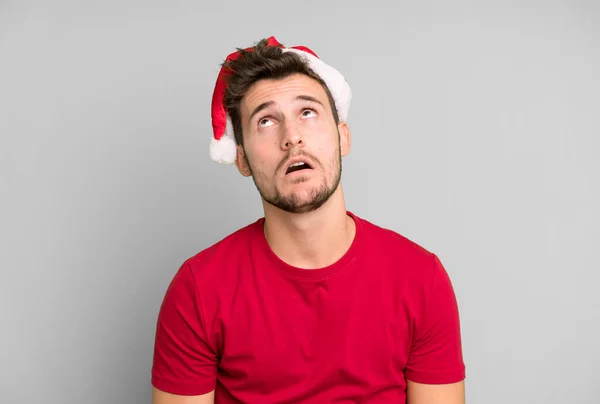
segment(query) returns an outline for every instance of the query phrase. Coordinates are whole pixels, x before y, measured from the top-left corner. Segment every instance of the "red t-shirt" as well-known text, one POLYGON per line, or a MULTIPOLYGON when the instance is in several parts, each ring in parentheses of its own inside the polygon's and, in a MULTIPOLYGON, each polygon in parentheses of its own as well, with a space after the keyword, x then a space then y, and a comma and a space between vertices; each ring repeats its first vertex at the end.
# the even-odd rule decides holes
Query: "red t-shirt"
POLYGON ((457 304, 449 277, 437 256, 397 233, 377 226, 348 212, 356 224, 356 235, 351 247, 339 261, 323 269, 307 270, 290 266, 277 257, 270 248, 264 236, 262 219, 236 232, 186 261, 176 274, 166 293, 158 319, 151 383, 160 390, 181 395, 199 395, 215 390, 215 403, 405 403, 406 379, 421 383, 438 384, 458 382, 465 378, 457 304))

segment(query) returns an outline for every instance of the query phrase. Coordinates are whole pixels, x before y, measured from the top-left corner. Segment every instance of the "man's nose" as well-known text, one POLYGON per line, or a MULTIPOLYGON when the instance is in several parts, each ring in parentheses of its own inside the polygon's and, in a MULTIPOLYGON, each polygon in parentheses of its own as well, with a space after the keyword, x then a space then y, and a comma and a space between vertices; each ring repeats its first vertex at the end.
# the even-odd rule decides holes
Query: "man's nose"
POLYGON ((299 146, 303 146, 305 142, 303 136, 302 131, 295 123, 287 121, 282 126, 283 135, 282 138, 282 148, 285 150, 295 147, 299 146))

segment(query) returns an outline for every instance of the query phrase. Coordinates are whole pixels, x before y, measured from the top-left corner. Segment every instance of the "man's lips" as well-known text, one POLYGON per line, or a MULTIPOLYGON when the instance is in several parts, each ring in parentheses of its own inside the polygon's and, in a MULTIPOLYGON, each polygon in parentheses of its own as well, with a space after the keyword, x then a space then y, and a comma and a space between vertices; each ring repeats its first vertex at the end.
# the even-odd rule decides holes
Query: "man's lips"
POLYGON ((313 168, 312 162, 308 159, 299 157, 289 160, 285 167, 285 175, 287 175, 294 172, 301 171, 313 168))
POLYGON ((303 162, 298 162, 300 163, 295 163, 292 165, 290 165, 286 171, 286 175, 290 174, 295 172, 302 171, 309 169, 312 169, 308 164, 303 162))

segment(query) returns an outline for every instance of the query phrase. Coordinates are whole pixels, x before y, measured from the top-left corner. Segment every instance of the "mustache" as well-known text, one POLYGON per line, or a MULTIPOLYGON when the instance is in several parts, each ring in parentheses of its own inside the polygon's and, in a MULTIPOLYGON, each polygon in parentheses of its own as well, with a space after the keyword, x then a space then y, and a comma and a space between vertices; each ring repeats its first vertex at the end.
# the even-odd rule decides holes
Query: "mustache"
POLYGON ((293 153, 293 154, 289 151, 287 156, 283 158, 277 166, 275 171, 280 171, 290 159, 296 158, 299 157, 305 157, 309 159, 311 161, 321 166, 321 164, 319 160, 308 152, 301 150, 300 150, 293 153))

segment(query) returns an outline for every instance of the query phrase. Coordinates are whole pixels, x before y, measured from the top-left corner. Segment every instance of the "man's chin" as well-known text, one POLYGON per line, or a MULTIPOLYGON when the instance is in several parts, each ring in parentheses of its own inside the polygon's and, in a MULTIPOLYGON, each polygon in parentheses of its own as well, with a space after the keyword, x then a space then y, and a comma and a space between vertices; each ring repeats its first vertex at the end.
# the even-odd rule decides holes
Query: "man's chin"
POLYGON ((314 198, 314 194, 310 197, 306 196, 300 197, 297 195, 282 195, 281 197, 274 199, 265 199, 265 202, 286 212, 299 214, 300 213, 306 213, 311 212, 321 207, 327 200, 322 196, 314 198))
POLYGON ((311 212, 316 210, 321 207, 323 203, 317 204, 306 204, 302 205, 290 204, 280 203, 275 206, 279 209, 289 213, 298 214, 302 214, 311 212))
POLYGON ((304 213, 311 212, 318 209, 329 199, 331 195, 327 195, 323 193, 310 192, 312 193, 305 193, 302 195, 295 194, 287 197, 283 197, 278 201, 278 205, 285 211, 293 213, 304 213))

